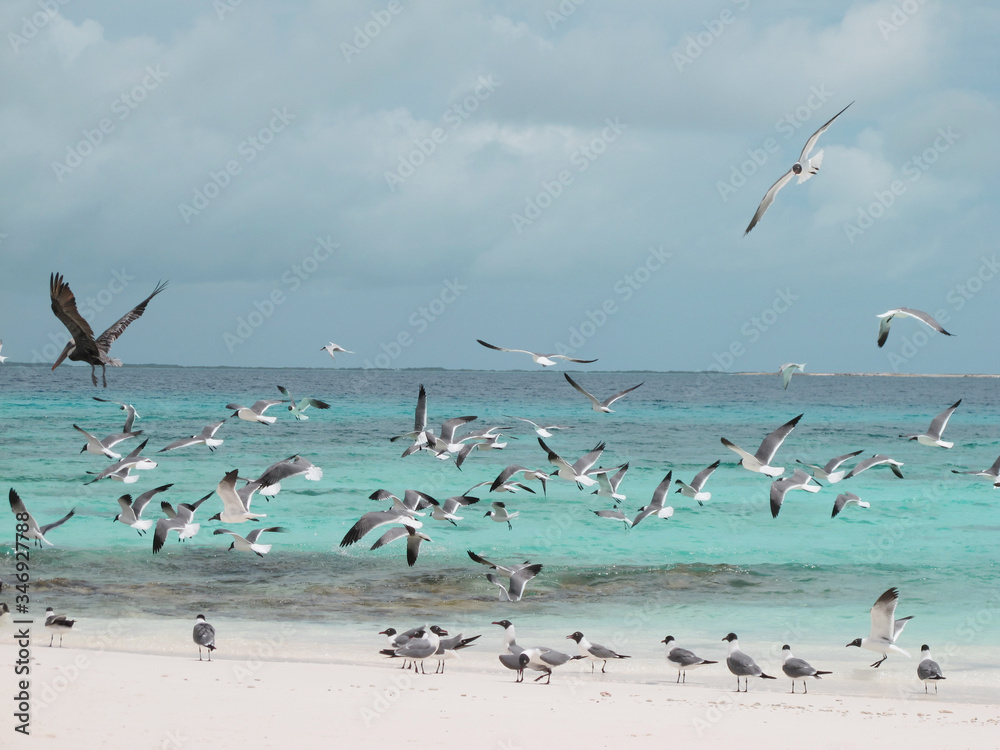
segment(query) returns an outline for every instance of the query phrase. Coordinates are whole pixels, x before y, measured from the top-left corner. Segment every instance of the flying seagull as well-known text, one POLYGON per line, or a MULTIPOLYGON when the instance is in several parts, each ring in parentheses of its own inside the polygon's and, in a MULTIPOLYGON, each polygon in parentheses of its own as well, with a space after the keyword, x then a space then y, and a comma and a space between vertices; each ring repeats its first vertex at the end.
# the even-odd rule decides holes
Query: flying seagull
POLYGON ((113 403, 118 405, 120 409, 126 412, 126 420, 122 432, 131 432, 134 421, 140 417, 133 405, 99 397, 93 396, 93 400, 105 403, 113 403))
POLYGON ((217 485, 216 492, 223 503, 224 507, 222 511, 209 519, 229 524, 255 521, 259 518, 266 517, 266 514, 250 513, 249 508, 253 492, 243 496, 237 492, 236 485, 239 470, 231 470, 225 474, 224 478, 217 485))
POLYGON ((620 399, 630 392, 640 387, 643 383, 633 386, 615 394, 602 401, 600 401, 577 383, 566 373, 564 373, 565 379, 578 391, 590 400, 594 411, 605 413, 613 413, 609 407, 616 401, 620 399))
POLYGON ((525 422, 532 425, 536 433, 540 437, 551 437, 552 435, 551 430, 557 430, 568 429, 568 427, 556 425, 540 425, 526 418, 514 417, 509 417, 517 420, 525 422))
POLYGON ((166 540, 167 533, 174 530, 178 532, 179 541, 183 541, 197 534, 200 529, 200 524, 193 523, 194 512, 215 493, 214 492, 206 495, 193 503, 180 503, 175 511, 171 504, 165 501, 161 501, 161 508, 167 517, 158 520, 154 530, 152 549, 154 554, 158 553, 162 548, 166 540))
POLYGON ((952 442, 948 442, 941 439, 944 430, 950 418, 954 412, 961 403, 960 399, 943 412, 936 416, 932 421, 926 433, 908 435, 902 434, 898 437, 904 437, 911 441, 915 440, 922 445, 934 446, 946 448, 950 448, 955 444, 952 442))
POLYGON ((882 654, 882 658, 869 666, 877 668, 888 658, 888 652, 898 653, 909 658, 909 653, 894 644, 912 616, 908 616, 899 620, 893 619, 899 596, 898 588, 893 587, 884 592, 878 599, 871 609, 871 629, 869 637, 857 639, 846 645, 864 648, 882 654))
POLYGON ((861 450, 853 452, 836 457, 827 462, 823 467, 806 463, 796 458, 796 462, 805 465, 812 469, 814 478, 832 483, 836 483, 845 478, 846 470, 838 470, 839 467, 847 460, 861 454, 861 450))
POLYGON ((93 454, 102 455, 115 461, 121 459, 122 455, 113 451, 110 449, 120 442, 140 435, 143 431, 127 432, 110 435, 102 439, 100 439, 73 423, 73 428, 84 435, 87 442, 81 449, 81 454, 85 451, 93 454))
POLYGON ((567 480, 576 482, 579 487, 595 485, 596 481, 587 474, 599 458, 605 448, 605 443, 601 442, 593 449, 575 462, 571 464, 549 448, 542 438, 538 438, 539 445, 547 452, 549 462, 559 468, 555 475, 567 480))
POLYGON ((142 316, 149 301, 166 287, 167 282, 159 283, 151 294, 95 339, 93 331, 86 319, 79 313, 73 293, 61 274, 53 273, 50 277, 50 286, 51 308, 56 317, 66 326, 71 336, 70 340, 52 366, 52 371, 67 358, 73 361, 83 361, 92 366, 92 384, 97 387, 96 366, 102 366, 103 386, 107 387, 105 366, 121 367, 121 360, 110 357, 110 347, 132 322, 142 316))
POLYGON ((814 493, 821 489, 821 485, 809 483, 815 481, 813 477, 800 469, 796 469, 792 476, 778 479, 772 483, 770 491, 770 507, 773 519, 777 517, 784 498, 788 491, 795 490, 803 490, 814 493))
POLYGON ((782 376, 784 390, 787 389, 792 376, 796 372, 804 372, 805 363, 787 363, 780 366, 778 373, 782 376))
POLYGON ((153 496, 172 487, 172 483, 155 488, 144 493, 133 500, 130 494, 121 495, 117 501, 121 508, 121 512, 113 520, 124 524, 136 530, 141 537, 155 522, 151 519, 143 519, 142 514, 153 496))
POLYGON ((493 572, 487 574, 487 579, 500 588, 500 599, 516 602, 522 599, 525 587, 528 581, 535 577, 542 570, 543 564, 532 564, 527 561, 521 564, 506 566, 493 563, 468 549, 467 553, 473 561, 487 566, 501 576, 509 578, 509 583, 506 587, 493 572))
POLYGON ((711 474, 717 469, 720 464, 719 459, 697 474, 689 485, 680 480, 675 480, 675 483, 681 487, 675 492, 696 500, 700 506, 711 498, 711 493, 703 491, 703 488, 711 474))
MULTIPOLYGON (((7 357, 5 356, 0 356, 0 364, 4 363, 7 359, 7 357)), ((0 351, 2 351, 3 343, 2 339, 1 341, 0 339, 0 351)))
POLYGON ((649 504, 639 509, 639 513, 635 517, 632 522, 632 526, 638 525, 644 519, 654 514, 658 517, 664 519, 668 519, 673 516, 674 510, 672 507, 664 505, 666 499, 672 482, 672 470, 670 470, 654 491, 652 498, 649 504))
POLYGON ((66 516, 52 523, 40 526, 34 518, 27 510, 22 500, 12 487, 9 492, 9 502, 18 524, 23 523, 27 525, 27 530, 17 534, 25 539, 33 539, 38 547, 42 547, 42 543, 55 546, 44 537, 49 531, 65 523, 76 513, 73 508, 66 516))
POLYGON ((816 131, 807 141, 796 163, 770 187, 758 207, 750 223, 745 231, 745 236, 755 227, 773 201, 778 191, 798 175, 798 184, 802 183, 818 172, 822 162, 824 153, 822 149, 811 158, 809 156, 819 137, 853 102, 851 102, 816 131))
POLYGON ((192 436, 174 441, 158 452, 163 452, 199 444, 203 444, 213 453, 220 444, 224 441, 214 437, 226 420, 222 420, 205 426, 200 433, 192 436))
POLYGON ((231 550, 235 549, 243 551, 252 551, 260 557, 269 552, 272 546, 269 544, 259 544, 258 540, 261 534, 265 532, 287 533, 288 529, 281 527, 269 527, 265 528, 256 528, 251 531, 244 537, 237 533, 227 529, 222 528, 214 530, 213 535, 228 534, 232 536, 234 540, 228 549, 231 550))
POLYGON ((740 463, 745 468, 751 471, 762 473, 773 478, 781 475, 784 471, 784 467, 774 467, 769 465, 775 454, 787 436, 795 427, 803 415, 801 414, 775 430, 764 439, 755 454, 751 455, 730 441, 725 438, 721 438, 722 444, 742 457, 740 463))
POLYGON ((963 474, 986 477, 992 480, 996 483, 1000 477, 1000 457, 998 457, 990 467, 981 471, 967 471, 951 470, 952 473, 963 474))
POLYGON ((413 567, 417 559, 421 542, 425 541, 429 542, 433 540, 412 526, 397 526, 390 529, 386 532, 371 546, 371 550, 377 549, 397 539, 406 537, 407 563, 409 567, 413 567))
POLYGON ((618 502, 624 501, 626 496, 618 492, 619 485, 630 468, 630 463, 627 462, 618 467, 614 475, 609 476, 611 469, 607 470, 602 470, 595 473, 598 482, 599 488, 591 493, 599 496, 611 498, 617 507, 618 502))
POLYGON ((285 387, 278 385, 277 387, 280 392, 290 404, 287 408, 297 420, 308 420, 308 417, 303 412, 311 406, 321 410, 330 409, 330 404, 321 400, 310 398, 304 398, 296 402, 285 387))
POLYGON ((843 511, 843 509, 849 505, 856 505, 862 508, 870 508, 870 503, 863 501, 858 495, 851 493, 841 493, 836 498, 833 508, 831 518, 833 518, 843 511))
POLYGON ((597 361, 596 359, 590 360, 577 359, 561 354, 544 354, 518 349, 512 349, 495 346, 484 341, 477 339, 477 342, 483 346, 497 351, 522 353, 530 355, 535 363, 542 365, 544 367, 556 364, 555 359, 561 359, 576 363, 592 363, 597 361))
POLYGON ((847 475, 844 479, 849 479, 866 470, 869 468, 880 465, 887 464, 895 475, 900 479, 904 478, 899 468, 904 463, 896 461, 885 455, 881 454, 877 454, 872 457, 859 462, 847 475))
POLYGON ((910 308, 903 307, 892 309, 876 316, 880 319, 878 338, 878 347, 883 347, 888 337, 891 323, 893 318, 897 317, 901 318, 910 317, 917 319, 938 332, 948 336, 955 335, 946 331, 932 316, 925 312, 910 308))
POLYGON ((321 351, 327 351, 331 358, 331 359, 335 359, 335 352, 350 353, 354 353, 354 352, 347 350, 340 346, 332 342, 330 342, 325 346, 321 348, 321 351))
MULTIPOLYGON (((148 442, 148 439, 143 442, 125 457, 112 464, 96 475, 96 477, 85 484, 92 484, 109 476, 114 475, 124 470, 151 470, 157 466, 156 462, 146 457, 139 455, 148 442)), ((126 478, 123 480, 127 483, 134 483, 138 478, 128 476, 126 471, 126 478)))
POLYGON ((248 408, 236 403, 230 403, 226 405, 226 409, 235 409, 234 413, 231 415, 245 421, 265 423, 266 424, 272 424, 277 421, 277 417, 267 416, 263 413, 270 407, 284 402, 282 400, 264 399, 255 402, 252 406, 248 408))

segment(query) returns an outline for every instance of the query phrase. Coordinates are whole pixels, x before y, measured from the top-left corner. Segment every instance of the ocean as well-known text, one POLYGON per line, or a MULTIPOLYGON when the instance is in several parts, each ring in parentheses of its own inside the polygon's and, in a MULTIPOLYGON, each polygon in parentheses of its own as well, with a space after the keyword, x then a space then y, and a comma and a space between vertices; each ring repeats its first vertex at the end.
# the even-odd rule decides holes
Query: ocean
MULTIPOLYGON (((500 634, 490 621, 507 618, 540 630, 606 633, 599 641, 654 644, 669 633, 682 642, 714 643, 730 631, 771 644, 790 641, 845 656, 844 644, 869 632, 869 607, 890 586, 900 589, 899 616, 914 615, 901 641, 915 655, 926 641, 939 652, 992 654, 991 668, 1000 668, 994 644, 1000 615, 1000 566, 997 561, 1000 495, 986 479, 951 473, 991 466, 1000 451, 1000 408, 996 378, 795 376, 785 391, 778 375, 573 371, 574 379, 600 397, 643 383, 605 414, 595 413, 557 369, 522 371, 364 370, 341 368, 339 364, 315 369, 128 367, 108 370, 109 389, 91 387, 88 368, 0 365, 0 427, 3 477, 43 525, 75 508, 77 515, 48 535, 54 546, 30 552, 30 615, 37 619, 48 605, 86 622, 173 622, 187 650, 194 616, 251 623, 266 632, 291 628, 312 645, 291 649, 300 658, 322 658, 336 649, 317 647, 338 632, 350 643, 380 645, 379 629, 440 621, 500 634), (512 416, 567 426, 545 441, 571 463, 601 441, 607 444, 599 466, 631 465, 620 489, 629 515, 645 504, 668 471, 686 481, 715 460, 723 462, 705 487, 713 496, 704 506, 671 491, 672 519, 649 518, 633 530, 593 514, 612 503, 555 478, 543 492, 492 495, 482 486, 456 526, 425 518, 419 560, 409 569, 402 540, 371 552, 382 527, 346 549, 338 543, 362 513, 386 507, 367 498, 373 491, 417 489, 441 500, 493 479, 508 463, 551 469, 532 429, 512 416), (290 532, 263 536, 274 548, 264 558, 229 550, 230 536, 212 534, 221 502, 214 496, 197 513, 201 533, 182 544, 173 534, 160 554, 151 554, 151 538, 113 521, 119 496, 173 483, 151 503, 146 515, 159 518, 159 501, 192 502, 212 491, 228 470, 255 478, 271 463, 298 453, 324 470, 321 481, 290 478, 271 500, 255 496, 252 509, 290 532), (769 513, 769 478, 741 469, 722 436, 753 452, 766 434, 799 414, 804 415, 774 460, 790 474, 798 459, 815 465, 856 449, 902 461, 903 480, 881 466, 815 493, 789 492, 777 519, 769 513), (477 415, 469 429, 503 424, 509 443, 504 450, 474 451, 460 469, 424 451, 401 459, 404 444, 387 438, 410 431, 419 385, 427 389, 429 425, 460 415, 477 415), (80 450, 84 443, 74 424, 102 437, 121 430, 125 413, 94 395, 133 404, 157 469, 141 472, 137 483, 85 482, 108 461, 80 450), (270 408, 273 426, 230 419, 216 435, 225 441, 214 454, 201 445, 158 454, 160 448, 230 414, 225 405, 278 397, 279 383, 294 396, 326 399, 333 407, 297 422, 281 405, 270 408), (500 563, 537 562, 544 566, 520 603, 503 602, 467 549, 500 563), (925 431, 932 418, 961 398, 945 434, 953 449, 927 447, 897 436, 925 431), (835 496, 849 490, 872 504, 830 517, 835 496), (483 516, 495 498, 519 513, 511 528, 483 516)), ((14 515, 9 515, 0 542, 0 579, 14 584, 14 515)), ((119 639, 125 648, 153 648, 138 628, 119 639)), ((170 629, 155 632, 156 641, 169 651, 170 629)), ((0 599, 14 604, 14 590, 5 587, 0 599)))

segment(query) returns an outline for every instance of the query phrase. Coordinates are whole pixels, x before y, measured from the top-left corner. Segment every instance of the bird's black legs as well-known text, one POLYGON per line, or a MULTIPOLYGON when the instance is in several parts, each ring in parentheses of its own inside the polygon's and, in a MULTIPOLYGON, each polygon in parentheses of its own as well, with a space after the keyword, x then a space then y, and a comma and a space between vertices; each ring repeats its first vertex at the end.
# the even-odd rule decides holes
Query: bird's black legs
POLYGON ((887 654, 883 654, 883 655, 882 659, 878 660, 874 663, 870 665, 871 667, 878 668, 887 658, 887 654))

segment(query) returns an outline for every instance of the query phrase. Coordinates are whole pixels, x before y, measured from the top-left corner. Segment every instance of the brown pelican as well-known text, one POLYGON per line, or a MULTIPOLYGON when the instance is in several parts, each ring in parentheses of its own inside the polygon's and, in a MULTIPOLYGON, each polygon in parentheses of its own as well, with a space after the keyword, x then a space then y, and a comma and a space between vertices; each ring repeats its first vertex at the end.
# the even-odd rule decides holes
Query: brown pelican
POLYGON ((71 338, 52 366, 52 370, 59 366, 67 356, 70 360, 87 362, 92 368, 92 383, 97 386, 95 366, 101 365, 103 384, 107 388, 105 367, 109 365, 120 368, 122 361, 108 356, 111 346, 130 324, 142 315, 148 302, 166 287, 167 282, 160 283, 150 295, 95 339, 93 331, 87 321, 78 311, 74 294, 64 280, 61 274, 53 273, 50 277, 51 306, 55 315, 69 330, 71 338))

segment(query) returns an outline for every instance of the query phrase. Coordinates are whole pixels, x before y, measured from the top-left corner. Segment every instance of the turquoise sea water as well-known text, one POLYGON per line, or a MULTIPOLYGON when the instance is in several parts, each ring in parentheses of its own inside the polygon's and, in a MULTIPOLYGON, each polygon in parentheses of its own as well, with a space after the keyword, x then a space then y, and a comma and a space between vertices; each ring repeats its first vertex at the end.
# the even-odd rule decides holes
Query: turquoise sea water
MULTIPOLYGON (((1000 380, 981 378, 794 377, 786 392, 779 376, 573 372, 585 388, 604 395, 644 382, 609 414, 595 414, 558 371, 401 371, 329 369, 224 369, 129 367, 109 372, 109 389, 92 388, 87 368, 0 367, 0 428, 4 495, 12 486, 43 525, 76 508, 76 516, 49 535, 55 546, 30 553, 32 614, 50 605, 81 618, 175 618, 188 624, 195 613, 357 629, 435 619, 486 623, 507 616, 537 623, 585 622, 593 629, 712 634, 738 629, 761 638, 837 645, 868 633, 868 609, 881 592, 894 585, 902 591, 898 616, 915 615, 904 640, 914 654, 922 641, 972 649, 989 648, 1000 620, 1000 494, 986 479, 953 475, 951 469, 986 469, 1000 454, 1000 380), (482 498, 456 526, 425 519, 426 542, 415 567, 407 568, 402 541, 370 552, 383 527, 348 549, 337 544, 362 513, 384 507, 366 498, 380 487, 400 496, 409 487, 443 499, 496 476, 509 462, 546 469, 545 455, 529 427, 504 415, 571 426, 546 441, 571 462, 602 440, 608 445, 599 465, 632 464, 621 487, 630 513, 645 504, 668 470, 686 481, 718 458, 723 464, 707 483, 713 497, 704 507, 672 493, 673 519, 648 519, 631 531, 591 513, 611 504, 560 480, 551 481, 547 495, 471 493, 482 498), (174 483, 147 511, 159 518, 158 501, 191 502, 210 492, 229 469, 255 477, 271 463, 298 452, 325 470, 318 483, 293 477, 271 501, 256 496, 252 508, 291 533, 263 538, 275 546, 265 558, 227 550, 231 538, 211 535, 222 502, 212 498, 198 511, 201 532, 183 544, 172 534, 161 554, 151 555, 151 538, 113 521, 119 495, 174 483), (887 454, 904 463, 902 481, 882 466, 813 494, 790 492, 777 520, 768 512, 769 479, 742 469, 719 439, 726 437, 753 453, 764 435, 801 412, 804 416, 774 461, 790 474, 797 458, 817 464, 852 450, 887 454), (479 415, 471 426, 510 425, 506 450, 473 453, 461 469, 423 452, 401 459, 402 445, 387 438, 410 430, 419 384, 426 386, 431 427, 452 416, 479 415), (124 413, 92 395, 135 404, 156 467, 128 486, 108 479, 85 487, 89 474, 106 466, 105 458, 80 452, 83 442, 73 423, 101 436, 121 430, 124 413), (229 420, 217 434, 225 442, 213 455, 202 445, 157 455, 154 451, 229 414, 224 404, 279 397, 275 385, 334 404, 300 423, 279 405, 267 413, 279 418, 272 426, 229 420), (501 603, 483 568, 467 559, 468 548, 499 562, 530 560, 545 565, 521 603, 501 603), (962 398, 945 434, 954 449, 930 448, 896 436, 925 430, 932 417, 962 398), (832 500, 840 491, 854 492, 872 504, 831 519, 832 500), (511 530, 482 516, 493 498, 520 512, 511 530)), ((14 518, 8 513, 0 543, 0 578, 12 583, 14 518)))

